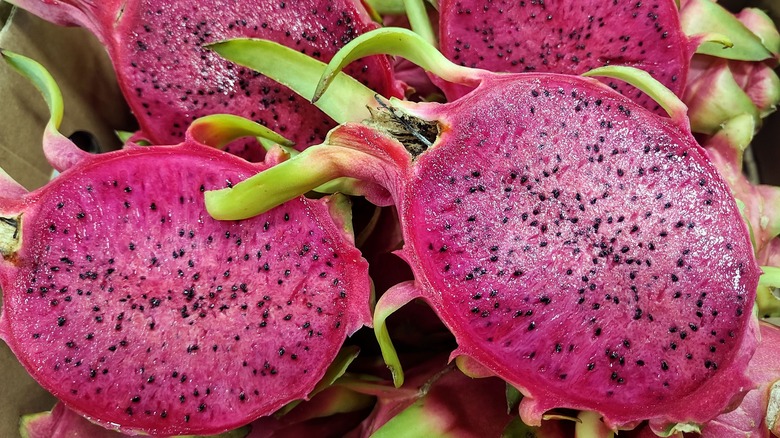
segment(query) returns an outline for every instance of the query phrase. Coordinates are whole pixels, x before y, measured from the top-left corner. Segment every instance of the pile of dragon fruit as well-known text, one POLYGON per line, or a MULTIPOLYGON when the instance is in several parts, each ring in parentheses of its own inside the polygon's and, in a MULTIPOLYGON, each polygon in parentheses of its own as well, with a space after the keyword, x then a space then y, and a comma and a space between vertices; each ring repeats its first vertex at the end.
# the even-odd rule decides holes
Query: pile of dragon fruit
POLYGON ((437 0, 171 1, 11 0, 14 4, 56 24, 86 27, 103 43, 140 129, 124 134, 120 151, 87 154, 58 130, 68 106, 46 68, 23 54, 2 51, 3 59, 37 86, 52 112, 42 140, 44 155, 60 176, 31 193, 0 171, 0 284, 3 294, 0 335, 35 380, 60 401, 50 411, 21 417, 20 433, 26 437, 218 435, 222 437, 694 437, 780 437, 780 188, 760 184, 742 169, 754 137, 780 100, 780 34, 768 14, 754 7, 732 12, 712 0, 437 0))

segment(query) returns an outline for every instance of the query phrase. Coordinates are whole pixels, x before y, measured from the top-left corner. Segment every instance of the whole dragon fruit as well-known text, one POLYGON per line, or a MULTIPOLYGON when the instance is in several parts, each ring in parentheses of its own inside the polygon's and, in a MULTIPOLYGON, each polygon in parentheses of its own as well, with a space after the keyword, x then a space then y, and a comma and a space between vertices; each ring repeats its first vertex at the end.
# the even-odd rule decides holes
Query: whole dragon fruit
POLYGON ((683 29, 688 33, 715 31, 725 34, 734 46, 727 50, 703 44, 697 54, 693 57, 683 99, 688 107, 692 131, 710 135, 716 134, 723 124, 736 117, 747 114, 753 118, 756 131, 760 126, 763 118, 774 112, 780 98, 780 80, 773 69, 777 66, 780 49, 780 34, 769 16, 759 9, 746 8, 735 15, 711 0, 686 0, 682 2, 681 17, 683 29))
MULTIPOLYGON (((336 78, 327 93, 370 107, 374 117, 362 123, 348 123, 332 130, 327 141, 232 188, 205 193, 208 211, 220 220, 249 217, 333 178, 347 176, 369 181, 364 192, 371 202, 396 204, 405 240, 400 254, 412 268, 416 280, 396 285, 378 301, 373 325, 384 345, 383 317, 416 297, 427 301, 454 334, 459 347, 452 353, 466 368, 504 379, 525 395, 520 404, 521 419, 529 425, 538 425, 545 411, 558 407, 598 412, 610 428, 629 427, 646 418, 659 431, 674 423, 702 423, 714 417, 749 389, 745 369, 756 345, 757 323, 751 312, 759 273, 747 230, 728 188, 690 133, 683 102, 644 72, 613 67, 590 73, 620 77, 645 91, 667 110, 671 118, 658 117, 594 79, 554 74, 499 74, 453 65, 412 32, 385 28, 357 38, 337 54, 328 70, 318 62, 267 41, 240 40, 214 45, 215 50, 234 61, 253 68, 253 60, 273 54, 299 60, 302 69, 323 71, 325 81, 336 78), (370 90, 348 86, 341 76, 331 74, 354 58, 388 52, 411 59, 443 79, 475 87, 473 92, 446 104, 375 100, 370 90), (274 183, 281 178, 292 183, 277 191, 274 183)), ((400 377, 399 365, 388 345, 384 347, 394 372, 400 377)), ((296 89, 295 79, 289 74, 276 79, 296 89)), ((349 118, 333 114, 336 121, 349 122, 349 118)), ((302 85, 304 96, 310 97, 310 87, 302 85)))
POLYGON ((3 295, 0 335, 33 377, 68 407, 105 427, 127 432, 159 435, 212 434, 236 428, 298 399, 307 398, 330 365, 346 337, 370 321, 368 267, 353 243, 348 207, 341 196, 314 200, 298 198, 252 220, 223 222, 210 219, 203 205, 203 191, 227 187, 285 158, 278 148, 271 150, 265 163, 252 164, 206 145, 224 145, 239 136, 267 136, 282 144, 286 140, 251 122, 232 116, 212 116, 191 124, 184 143, 173 146, 126 146, 124 150, 95 156, 82 152, 56 131, 63 111, 58 89, 41 65, 4 51, 6 60, 35 80, 53 111, 47 127, 44 150, 54 166, 66 170, 42 189, 29 193, 7 177, 0 182, 0 285, 3 295))
MULTIPOLYGON (((89 29, 105 46, 115 68, 120 86, 141 127, 141 136, 156 144, 175 144, 183 139, 186 128, 196 118, 215 113, 233 113, 251 119, 287 136, 300 148, 320 142, 334 123, 316 108, 293 93, 269 79, 225 61, 203 47, 207 43, 233 37, 259 37, 271 39, 320 59, 329 60, 338 48, 359 34, 377 27, 359 0, 272 1, 268 0, 245 1, 211 0, 194 2, 182 1, 163 3, 154 1, 84 0, 49 1, 39 0, 13 0, 11 2, 49 21, 64 25, 77 25, 89 29)), ((374 56, 348 71, 385 96, 400 96, 403 92, 392 76, 389 60, 374 56)), ((245 141, 232 146, 231 151, 252 159, 258 159, 260 148, 245 141)))

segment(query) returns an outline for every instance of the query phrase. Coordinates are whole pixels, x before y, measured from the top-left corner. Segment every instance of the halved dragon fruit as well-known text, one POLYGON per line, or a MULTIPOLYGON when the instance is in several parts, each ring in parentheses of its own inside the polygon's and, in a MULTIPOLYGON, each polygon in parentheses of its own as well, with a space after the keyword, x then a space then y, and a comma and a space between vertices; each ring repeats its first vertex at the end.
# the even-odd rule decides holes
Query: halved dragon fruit
POLYGON ((265 163, 252 164, 206 145, 223 145, 241 135, 266 136, 282 144, 286 140, 258 125, 230 115, 198 119, 187 131, 187 139, 177 146, 126 146, 124 150, 96 156, 85 154, 56 131, 63 113, 58 88, 39 64, 4 51, 7 61, 30 76, 42 90, 53 112, 43 147, 49 160, 64 172, 42 189, 29 193, 10 179, 2 178, 0 208, 0 285, 4 292, 0 334, 32 376, 69 408, 106 427, 127 432, 158 435, 211 434, 236 428, 298 399, 306 398, 327 370, 346 337, 370 321, 368 267, 353 243, 348 205, 338 196, 316 200, 298 198, 251 220, 222 222, 211 219, 203 206, 203 191, 227 187, 285 158, 279 147, 269 152, 265 163))
MULTIPOLYGON (((679 96, 683 93, 690 58, 702 39, 698 36, 689 40, 681 28, 675 0, 616 0, 609 3, 559 0, 493 1, 439 0, 439 48, 447 58, 460 65, 496 71, 517 72, 552 72, 578 75, 597 67, 612 65, 627 65, 645 70, 679 96)), ((647 108, 662 111, 654 100, 624 83, 613 79, 606 79, 608 84, 647 108)), ((459 84, 444 84, 440 85, 450 100, 464 95, 470 89, 459 84)))
MULTIPOLYGON (((647 74, 635 69, 607 67, 590 74, 617 76, 644 90, 669 112, 670 118, 656 116, 592 78, 552 74, 497 74, 453 65, 411 31, 384 29, 357 38, 338 54, 327 71, 321 63, 267 41, 238 40, 213 46, 231 60, 254 68, 263 57, 278 56, 299 62, 299 70, 322 71, 335 82, 322 98, 351 96, 354 106, 368 106, 373 114, 369 121, 344 124, 331 132, 327 141, 230 189, 205 193, 208 211, 220 220, 249 217, 341 175, 364 179, 388 191, 366 190, 369 201, 397 206, 405 240, 400 254, 412 268, 416 280, 396 285, 378 301, 374 321, 381 343, 387 344, 382 321, 393 310, 418 297, 428 302, 457 338, 457 355, 466 368, 501 377, 523 392, 520 414, 526 424, 538 426, 544 413, 558 407, 598 412, 610 428, 630 427, 647 418, 656 431, 674 423, 701 423, 714 417, 749 389, 745 369, 756 345, 757 323, 751 312, 759 273, 746 227, 725 182, 690 133, 683 103, 647 74), (331 74, 352 59, 378 52, 402 55, 444 79, 475 87, 474 91, 448 104, 375 100, 369 89, 349 87, 342 76, 331 74), (274 184, 281 178, 288 183, 279 193, 274 184)), ((277 79, 310 97, 320 95, 288 74, 277 79)), ((385 353, 400 382, 400 365, 386 344, 385 353)), ((346 123, 350 118, 331 112, 335 119, 346 123)))
MULTIPOLYGON (((267 126, 291 139, 299 149, 321 141, 334 124, 327 116, 292 92, 269 79, 225 61, 203 47, 207 43, 233 37, 259 37, 271 39, 323 60, 329 60, 338 49, 359 34, 377 27, 359 0, 235 1, 222 0, 162 2, 143 0, 130 1, 106 0, 97 2, 86 0, 47 1, 39 0, 15 0, 10 2, 56 24, 82 26, 94 33, 106 47, 115 68, 120 86, 142 129, 142 135, 155 144, 175 144, 183 139, 187 127, 195 118, 214 113, 238 114, 267 126)), ((385 96, 402 96, 402 90, 393 78, 389 61, 382 57, 374 57, 352 67, 349 72, 385 96)), ((261 153, 251 143, 242 142, 233 146, 231 151, 256 160, 261 153)))

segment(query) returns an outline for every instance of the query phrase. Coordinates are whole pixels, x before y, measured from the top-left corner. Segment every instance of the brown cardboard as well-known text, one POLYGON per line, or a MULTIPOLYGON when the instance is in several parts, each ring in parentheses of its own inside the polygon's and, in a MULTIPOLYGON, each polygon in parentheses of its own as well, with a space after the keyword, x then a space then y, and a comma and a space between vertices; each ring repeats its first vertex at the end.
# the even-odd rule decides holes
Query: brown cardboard
MULTIPOLYGON (((87 130, 95 135, 104 149, 119 146, 112 129, 132 129, 132 122, 113 77, 113 71, 102 47, 90 34, 82 29, 55 27, 0 1, 0 47, 26 55, 44 64, 52 73, 63 91, 66 111, 61 132, 68 135, 77 130, 87 130)), ((30 190, 47 183, 52 170, 43 157, 41 142, 44 127, 48 118, 48 111, 41 96, 31 84, 4 63, 0 62, 0 166, 19 182, 30 190)), ((0 437, 11 438, 19 435, 17 423, 20 415, 47 410, 52 407, 54 399, 37 385, 26 373, 4 343, 0 341, 0 437)))
MULTIPOLYGON (((133 123, 113 78, 113 71, 105 53, 99 43, 86 30, 53 26, 12 7, 0 0, 0 47, 14 51, 36 59, 49 69, 63 90, 66 111, 61 131, 67 135, 77 130, 85 130, 95 134, 104 150, 119 147, 119 143, 113 133, 114 129, 133 130, 133 123)), ((4 64, 0 62, 0 166, 18 181, 31 190, 46 183, 52 173, 41 151, 41 138, 48 114, 45 104, 37 91, 23 78, 4 64)), ((19 437, 17 424, 20 415, 51 409, 54 400, 33 381, 18 363, 5 344, 0 341, 0 437, 19 437)), ((780 113, 768 118, 754 146, 762 178, 769 183, 780 184, 780 113)), ((772 14, 776 22, 780 22, 780 0, 720 0, 736 9, 752 5, 759 6, 772 14)))
MULTIPOLYGON (((119 144, 112 129, 132 129, 132 123, 113 76, 113 71, 104 50, 93 36, 83 29, 53 26, 5 3, 0 3, 0 17, 7 16, 5 24, 0 31, 0 47, 31 57, 41 63, 51 72, 63 91, 65 114, 61 130, 66 136, 77 130, 87 130, 96 135, 104 148, 117 148, 119 144)), ((43 157, 41 146, 41 138, 45 124, 48 119, 48 111, 40 95, 29 82, 3 63, 0 63, 0 97, 2 117, 0 121, 0 163, 9 174, 26 187, 33 188, 43 185, 48 179, 51 171, 43 157)))

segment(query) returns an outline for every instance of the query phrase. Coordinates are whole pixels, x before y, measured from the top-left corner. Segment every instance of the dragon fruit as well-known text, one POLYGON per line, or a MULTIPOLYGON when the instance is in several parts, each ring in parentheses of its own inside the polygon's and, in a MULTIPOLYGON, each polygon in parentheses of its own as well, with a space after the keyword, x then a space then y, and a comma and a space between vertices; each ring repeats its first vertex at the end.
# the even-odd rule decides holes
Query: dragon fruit
POLYGON ((162 435, 218 433, 238 427, 298 399, 306 398, 324 375, 346 337, 370 321, 367 265, 353 244, 348 206, 340 196, 314 200, 298 198, 252 220, 224 222, 211 220, 203 206, 203 191, 229 186, 286 158, 279 148, 271 149, 265 163, 253 164, 206 145, 221 146, 241 135, 264 136, 282 144, 286 140, 251 122, 228 115, 202 118, 190 126, 186 140, 177 146, 127 146, 123 150, 95 156, 80 151, 56 131, 63 108, 57 87, 41 66, 25 58, 4 52, 7 61, 30 76, 44 93, 52 111, 43 147, 53 165, 65 171, 42 189, 29 193, 8 178, 2 178, 0 209, 0 285, 4 293, 0 334, 31 375, 69 408, 106 427, 126 432, 162 435))
MULTIPOLYGON (((780 262, 772 257, 777 251, 777 243, 780 232, 780 188, 775 186, 751 183, 743 173, 743 153, 750 143, 756 130, 754 117, 747 112, 722 124, 720 130, 714 135, 705 139, 703 143, 709 157, 731 188, 733 194, 742 204, 742 213, 749 226, 758 262, 763 266, 766 274, 768 267, 777 266, 780 262)), ((780 280, 759 282, 757 293, 757 301, 760 317, 780 316, 780 300, 772 290, 780 284, 780 280)))
MULTIPOLYGON (((530 426, 539 425, 545 412, 558 407, 594 411, 614 430, 648 418, 656 431, 675 423, 703 423, 716 415, 747 391, 746 365, 756 346, 757 326, 752 310, 759 273, 746 227, 727 186, 690 133, 683 103, 647 74, 635 69, 612 67, 589 73, 616 76, 641 88, 667 110, 671 118, 658 117, 594 79, 554 74, 499 74, 454 65, 410 31, 383 28, 357 38, 338 53, 327 70, 321 63, 267 41, 236 40, 212 46, 219 54, 254 69, 253 60, 278 55, 300 63, 297 70, 322 71, 324 81, 312 96, 318 97, 329 79, 335 79, 320 101, 352 95, 353 106, 368 106, 374 114, 368 122, 342 124, 329 134, 328 141, 230 188, 206 193, 206 207, 214 217, 227 220, 252 216, 332 178, 346 176, 367 180, 365 195, 371 202, 397 205, 405 243, 400 253, 414 272, 415 280, 394 285, 378 302, 373 322, 399 384, 402 370, 387 342, 383 318, 416 297, 428 302, 455 336, 459 346, 452 354, 468 369, 502 378, 525 394, 520 404, 521 419, 530 426), (444 104, 375 100, 369 89, 347 87, 342 76, 331 74, 356 57, 389 52, 412 60, 441 78, 477 88, 460 99, 444 104)), ((312 98, 311 87, 288 74, 276 79, 312 98)), ((332 112, 333 119, 348 123, 349 119, 332 112)))
MULTIPOLYGON (((97 424, 93 423, 61 403, 57 403, 51 411, 25 415, 20 419, 20 434, 22 438, 69 438, 78 437, 101 438, 118 438, 130 436, 119 432, 107 429, 97 424)), ((211 437, 214 438, 245 438, 249 430, 247 426, 211 437)))
POLYGON ((385 388, 380 387, 375 391, 379 401, 370 416, 354 431, 346 437, 394 437, 398 436, 415 437, 467 437, 478 436, 495 437, 500 435, 513 419, 512 415, 508 414, 505 399, 505 384, 498 378, 471 379, 452 365, 447 365, 446 357, 433 357, 409 371, 409 378, 404 387, 399 390, 392 387, 392 382, 385 388), (479 409, 471 408, 479 405, 479 409))
POLYGON ((777 347, 780 343, 780 327, 761 322, 760 330, 761 334, 761 341, 755 354, 748 365, 748 374, 758 387, 748 392, 738 407, 731 411, 720 415, 701 429, 701 436, 705 438, 715 438, 733 436, 770 437, 770 429, 776 436, 780 431, 780 419, 778 415, 777 406, 780 401, 780 352, 777 347))
MULTIPOLYGON (((309 400, 292 407, 289 412, 278 412, 274 415, 260 418, 245 426, 217 435, 210 435, 215 438, 260 438, 308 436, 316 432, 316 436, 329 437, 341 436, 352 429, 365 418, 374 403, 373 396, 350 390, 344 386, 328 386, 316 394, 309 400)), ((51 411, 25 415, 20 419, 20 432, 23 438, 65 438, 70 437, 115 438, 131 436, 121 432, 107 429, 86 419, 61 403, 57 403, 51 411)), ((348 358, 350 362, 357 353, 357 348, 345 348, 341 352, 352 356, 348 358)), ((334 382, 325 382, 329 385, 334 382)))
POLYGON ((711 160, 728 183, 735 197, 744 203, 744 214, 751 228, 754 244, 760 263, 765 264, 768 260, 764 254, 768 249, 769 243, 780 234, 780 188, 775 186, 759 184, 752 184, 742 172, 743 164, 743 153, 750 143, 756 130, 754 118, 749 114, 745 113, 722 124, 720 130, 714 135, 705 139, 702 144, 711 160))
POLYGON ((762 119, 774 112, 780 98, 780 80, 774 71, 780 50, 780 35, 773 22, 763 11, 749 7, 734 15, 712 0, 684 0, 681 9, 681 19, 684 30, 689 33, 696 32, 716 31, 724 33, 734 43, 732 48, 725 50, 703 44, 697 54, 693 57, 683 99, 688 107, 692 131, 706 134, 715 134, 722 124, 742 114, 749 114, 754 118, 756 129, 760 127, 762 119))
MULTIPOLYGON (((289 137, 300 148, 320 142, 334 123, 317 109, 273 81, 224 61, 203 48, 204 44, 226 38, 243 36, 269 38, 321 59, 329 60, 338 48, 359 34, 377 27, 359 0, 270 1, 266 0, 237 2, 221 0, 163 3, 151 1, 107 1, 71 0, 53 2, 41 0, 15 0, 10 2, 56 24, 83 26, 96 35, 110 55, 122 90, 142 129, 142 135, 154 144, 174 144, 181 141, 188 125, 196 118, 213 113, 231 113, 245 116, 289 137)), ((385 96, 402 96, 399 84, 393 80, 389 60, 376 56, 352 67, 349 71, 385 96)), ((232 146, 231 151, 255 160, 261 155, 260 147, 245 141, 232 146)))
MULTIPOLYGON (((520 72, 551 72, 571 74, 580 74, 597 67, 608 65, 627 65, 645 70, 679 96, 685 87, 689 60, 696 48, 705 38, 700 35, 689 39, 681 28, 675 0, 616 0, 607 5, 597 2, 550 0, 544 1, 489 1, 439 0, 439 48, 446 57, 457 64, 495 71, 520 72)), ((647 108, 661 110, 654 100, 621 82, 609 78, 608 84, 647 108)), ((440 86, 450 100, 464 95, 469 89, 459 84, 444 84, 440 86)))

